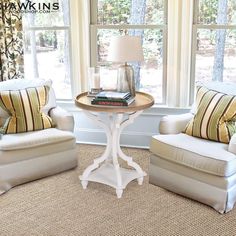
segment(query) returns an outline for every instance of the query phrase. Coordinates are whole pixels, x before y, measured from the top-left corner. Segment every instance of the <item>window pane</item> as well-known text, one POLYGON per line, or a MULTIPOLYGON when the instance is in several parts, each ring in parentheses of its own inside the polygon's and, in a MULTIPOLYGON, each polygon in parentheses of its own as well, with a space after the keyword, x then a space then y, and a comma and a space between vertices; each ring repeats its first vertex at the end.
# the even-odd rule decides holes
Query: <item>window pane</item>
POLYGON ((53 86, 55 90, 57 98, 68 99, 72 97, 71 92, 70 78, 69 61, 68 32, 63 30, 57 30, 59 31, 52 30, 48 31, 27 31, 25 34, 25 49, 24 53, 25 73, 25 77, 30 79, 39 77, 45 79, 51 79, 53 82, 53 86))
POLYGON ((198 43, 196 55, 196 60, 195 81, 210 81, 214 78, 219 80, 219 76, 222 71, 223 73, 223 80, 226 81, 236 82, 236 62, 235 64, 236 58, 236 30, 226 30, 225 33, 226 38, 225 39, 225 47, 223 43, 217 46, 216 42, 220 42, 219 38, 216 40, 217 37, 219 37, 219 33, 224 33, 224 30, 213 30, 199 29, 197 35, 198 35, 197 40, 198 43), (223 63, 220 60, 222 57, 223 63))
POLYGON ((98 0, 98 24, 112 24, 116 25, 123 24, 162 24, 164 21, 164 0, 119 0, 115 1, 111 0, 98 0))
POLYGON ((201 24, 236 24, 236 1, 234 0, 199 0, 199 8, 198 23, 201 24))
MULTIPOLYGON (((145 91, 152 94, 154 96, 156 103, 162 103, 163 83, 163 34, 162 30, 158 29, 147 29, 143 30, 135 30, 136 35, 143 35, 143 48, 145 61, 141 63, 132 63, 136 76, 136 88, 141 91, 145 91)), ((106 60, 108 52, 108 48, 111 37, 117 35, 121 34, 122 31, 114 29, 110 30, 106 29, 99 29, 97 39, 98 37, 98 61, 100 65, 109 64, 106 60)), ((114 64, 109 66, 109 70, 106 71, 106 75, 103 75, 102 80, 113 81, 113 86, 116 79, 116 70, 118 66, 114 64)), ((134 33, 133 30, 129 30, 130 35, 134 33)))
MULTIPOLYGON (((43 0, 45 1, 38 0, 34 0, 35 4, 35 8, 38 10, 36 14, 26 13, 23 14, 23 23, 24 27, 43 26, 50 26, 48 27, 57 26, 68 26, 69 24, 69 5, 68 0, 43 0), (53 6, 54 2, 59 4, 59 9, 57 10, 53 10, 53 6), (41 4, 45 4, 44 6, 41 4)), ((20 1, 25 4, 26 4, 27 1, 23 0, 20 1)))

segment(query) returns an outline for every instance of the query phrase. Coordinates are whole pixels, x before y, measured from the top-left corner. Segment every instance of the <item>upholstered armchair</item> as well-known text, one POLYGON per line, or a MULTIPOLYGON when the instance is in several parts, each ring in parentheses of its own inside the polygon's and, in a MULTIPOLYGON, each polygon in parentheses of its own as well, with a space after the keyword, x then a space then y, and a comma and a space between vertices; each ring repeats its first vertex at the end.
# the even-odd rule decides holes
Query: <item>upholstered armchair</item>
MULTIPOLYGON (((224 143, 191 136, 183 132, 185 130, 188 123, 193 117, 196 112, 195 107, 189 113, 180 115, 171 115, 163 117, 159 125, 159 130, 160 134, 152 137, 150 149, 152 154, 150 161, 150 183, 154 184, 174 192, 193 199, 208 205, 212 207, 221 213, 226 213, 232 209, 236 200, 236 133, 232 136, 229 143, 224 143)), ((205 84, 208 89, 231 95, 236 95, 236 88, 235 83, 222 83, 218 82, 205 84)))
MULTIPOLYGON (((15 133, 3 134, 0 135, 0 194, 4 193, 14 186, 51 175, 73 168, 77 166, 77 154, 75 144, 75 138, 73 134, 74 124, 73 116, 66 111, 57 106, 54 92, 51 86, 51 81, 46 81, 39 79, 31 80, 20 79, 16 80, 11 80, 3 82, 0 82, 0 92, 3 91, 23 90, 29 88, 40 86, 50 86, 48 103, 42 108, 43 112, 51 118, 54 124, 54 127, 35 131, 15 133)), ((6 121, 9 117, 9 113, 0 107, 0 127, 3 126, 6 121)))

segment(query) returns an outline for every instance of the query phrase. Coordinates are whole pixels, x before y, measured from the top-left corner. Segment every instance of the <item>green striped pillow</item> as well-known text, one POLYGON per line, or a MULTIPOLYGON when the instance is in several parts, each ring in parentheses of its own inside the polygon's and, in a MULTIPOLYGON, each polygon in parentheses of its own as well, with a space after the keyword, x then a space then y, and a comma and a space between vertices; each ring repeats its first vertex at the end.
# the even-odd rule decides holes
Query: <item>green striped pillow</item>
POLYGON ((210 90, 204 87, 198 87, 197 90, 196 102, 197 104, 197 112, 193 118, 188 124, 185 131, 186 134, 193 136, 225 143, 229 143, 230 140, 233 134, 236 133, 236 96, 229 95, 212 90, 210 90))
POLYGON ((45 129, 54 127, 51 118, 42 112, 41 109, 46 105, 48 101, 49 92, 50 86, 41 86, 39 87, 29 88, 20 90, 0 91, 0 107, 9 113, 10 117, 6 121, 0 129, 0 133, 7 134, 18 133, 45 129))

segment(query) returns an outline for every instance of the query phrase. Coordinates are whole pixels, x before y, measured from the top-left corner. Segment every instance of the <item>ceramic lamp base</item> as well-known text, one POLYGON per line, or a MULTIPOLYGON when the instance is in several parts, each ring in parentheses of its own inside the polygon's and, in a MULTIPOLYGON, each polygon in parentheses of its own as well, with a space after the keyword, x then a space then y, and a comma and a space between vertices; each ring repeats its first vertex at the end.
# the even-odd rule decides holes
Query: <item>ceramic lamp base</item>
POLYGON ((130 92, 133 97, 135 96, 135 87, 134 72, 133 68, 129 65, 125 64, 126 65, 123 65, 118 68, 117 85, 117 91, 120 92, 130 92))

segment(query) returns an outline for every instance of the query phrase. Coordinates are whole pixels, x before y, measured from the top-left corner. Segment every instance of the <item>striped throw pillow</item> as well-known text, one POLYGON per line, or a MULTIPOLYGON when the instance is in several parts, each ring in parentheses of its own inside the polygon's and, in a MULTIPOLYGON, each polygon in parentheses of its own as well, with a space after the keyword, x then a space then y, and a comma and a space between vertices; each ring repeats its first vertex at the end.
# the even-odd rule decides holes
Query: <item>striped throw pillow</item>
POLYGON ((41 86, 39 87, 30 88, 19 90, 0 91, 0 107, 9 113, 10 117, 6 121, 0 129, 0 133, 7 134, 19 133, 24 132, 40 130, 49 128, 53 127, 52 119, 40 110, 47 104, 49 95, 49 91, 50 87, 48 86, 41 86))
POLYGON ((197 106, 197 111, 194 117, 188 124, 186 128, 185 133, 189 135, 202 138, 220 142, 228 144, 233 134, 236 133, 236 96, 229 95, 212 90, 210 90, 204 87, 198 87, 197 90, 196 100, 197 106))

